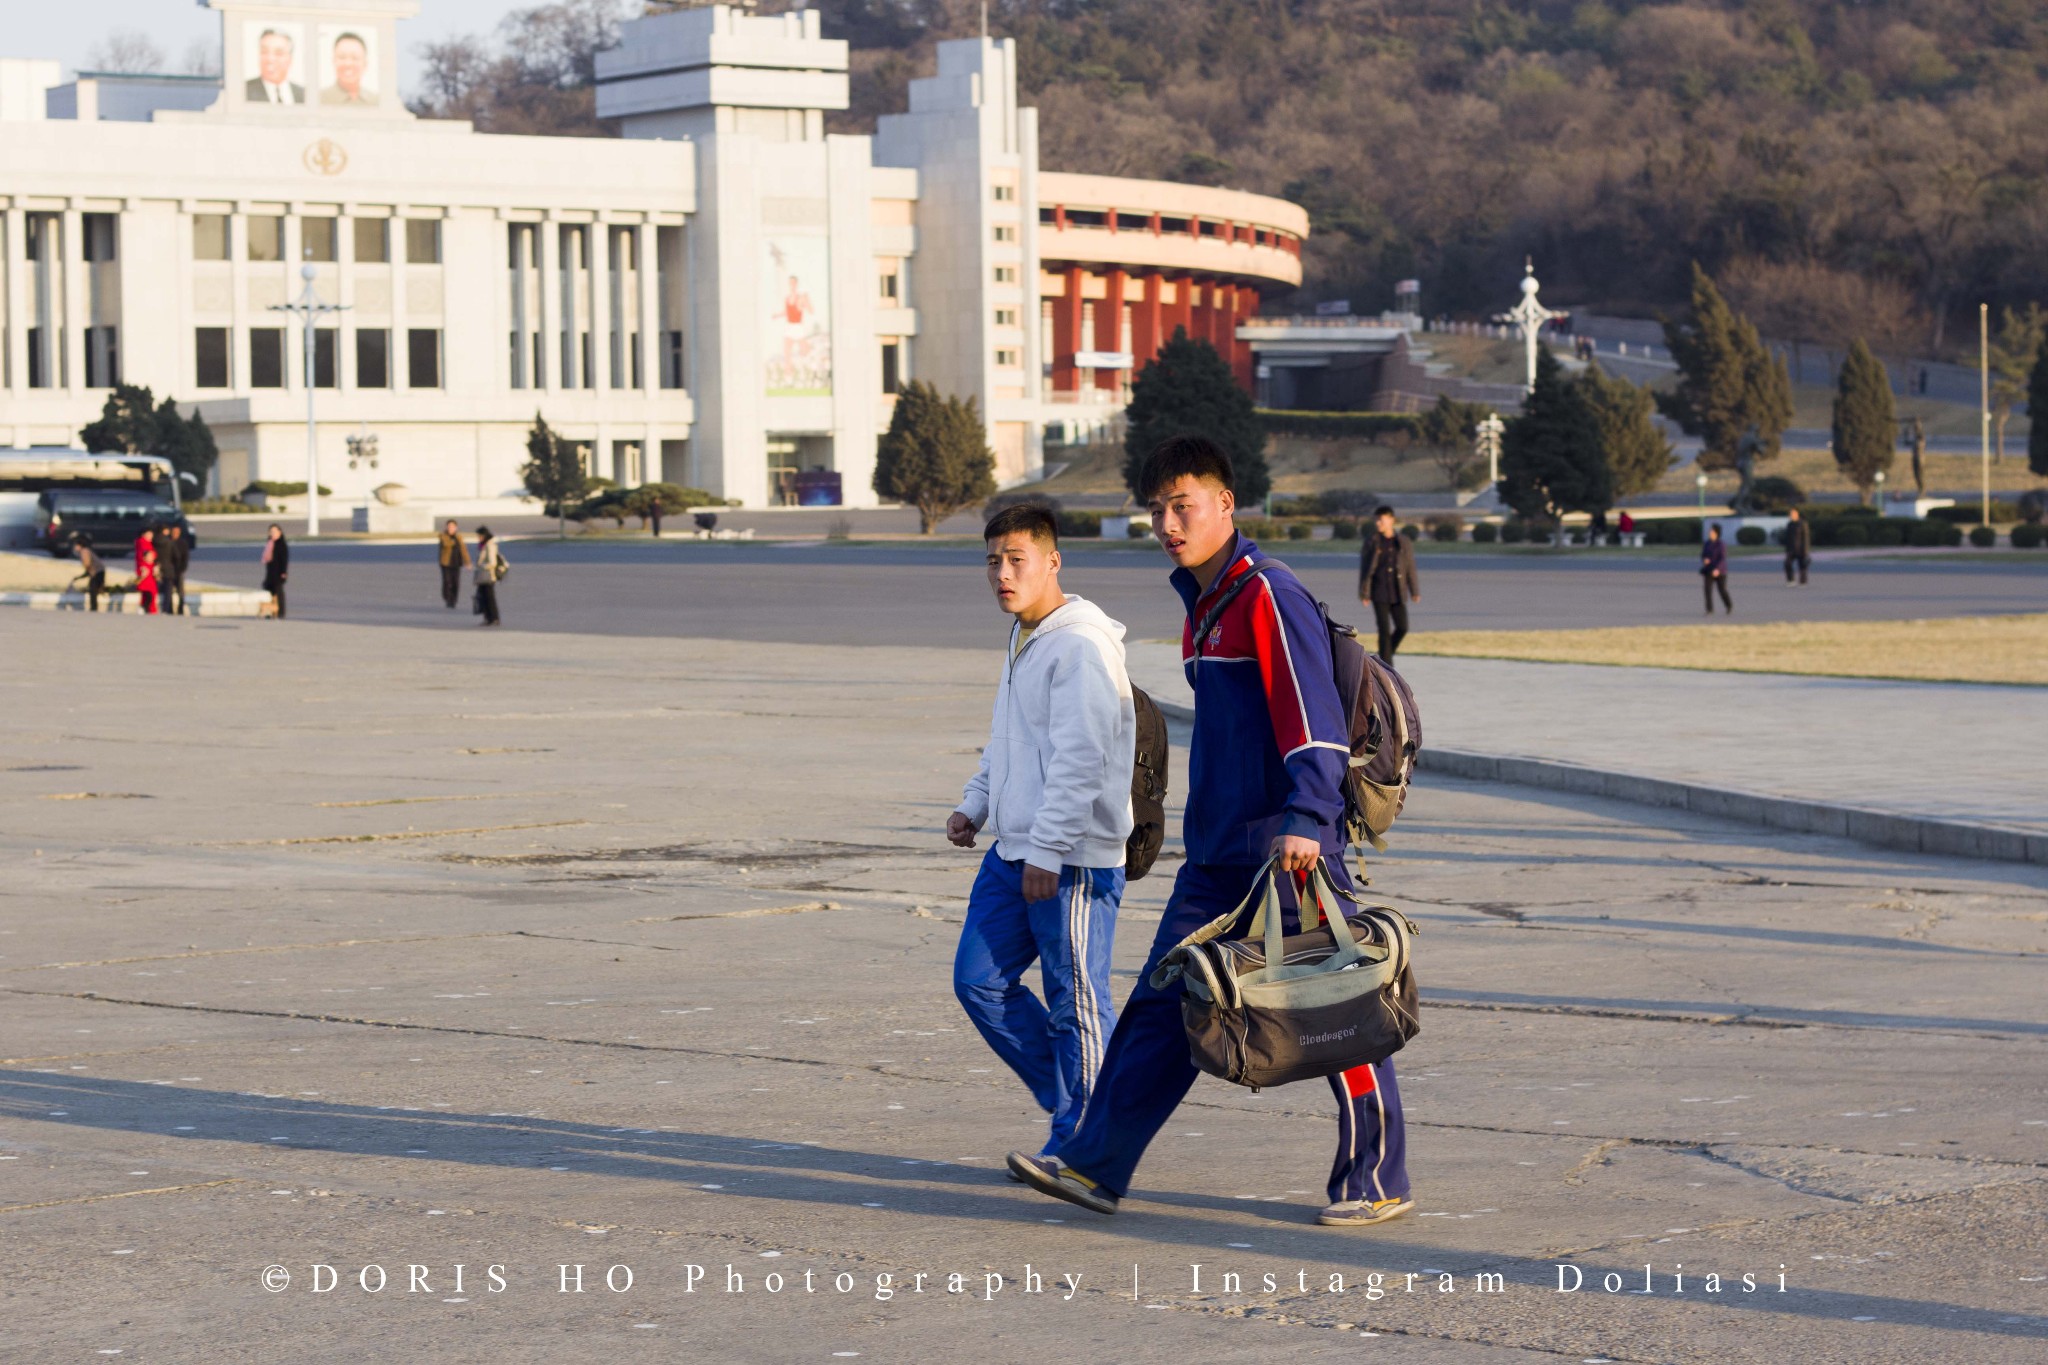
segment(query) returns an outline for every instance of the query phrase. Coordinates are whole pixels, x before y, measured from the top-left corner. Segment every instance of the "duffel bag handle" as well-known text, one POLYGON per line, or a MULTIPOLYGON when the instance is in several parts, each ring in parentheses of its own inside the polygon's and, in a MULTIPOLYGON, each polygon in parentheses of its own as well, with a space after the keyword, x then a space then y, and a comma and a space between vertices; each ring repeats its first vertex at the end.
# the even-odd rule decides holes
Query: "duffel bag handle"
POLYGON ((1194 949, 1225 934, 1250 911, 1254 911, 1248 934, 1257 933, 1262 923, 1269 921, 1277 925, 1279 919, 1278 896, 1274 873, 1274 859, 1270 858, 1260 867, 1245 898, 1233 909, 1190 933, 1166 954, 1151 976, 1150 983, 1155 989, 1163 989, 1182 976, 1182 963, 1194 949))

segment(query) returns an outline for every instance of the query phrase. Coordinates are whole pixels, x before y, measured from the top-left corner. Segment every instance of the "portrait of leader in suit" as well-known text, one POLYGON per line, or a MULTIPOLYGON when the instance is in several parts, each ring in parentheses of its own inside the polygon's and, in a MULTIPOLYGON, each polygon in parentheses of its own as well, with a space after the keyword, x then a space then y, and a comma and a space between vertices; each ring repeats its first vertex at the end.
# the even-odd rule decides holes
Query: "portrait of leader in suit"
POLYGON ((305 86, 292 80, 297 58, 298 40, 295 32, 287 27, 264 27, 257 35, 253 55, 257 74, 246 82, 245 97, 249 103, 301 105, 305 103, 305 86))
POLYGON ((378 102, 373 61, 369 41, 365 35, 354 30, 323 29, 321 35, 324 48, 325 78, 318 100, 324 106, 373 106, 378 102))

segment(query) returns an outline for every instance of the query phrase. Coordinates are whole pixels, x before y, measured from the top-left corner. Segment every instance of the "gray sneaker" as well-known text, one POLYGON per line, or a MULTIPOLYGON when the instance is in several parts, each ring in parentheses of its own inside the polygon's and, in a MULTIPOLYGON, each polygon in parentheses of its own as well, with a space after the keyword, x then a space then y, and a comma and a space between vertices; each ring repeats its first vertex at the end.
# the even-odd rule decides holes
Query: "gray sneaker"
POLYGON ((1413 1199, 1406 1197, 1396 1197, 1375 1201, 1340 1201, 1327 1206, 1317 1217, 1318 1224, 1325 1226, 1346 1227, 1367 1226, 1391 1220, 1411 1211, 1415 1207, 1413 1199))
POLYGON ((1038 1191, 1105 1215, 1117 1212, 1119 1198, 1083 1175, 1051 1158, 1029 1156, 1019 1152, 1011 1152, 1007 1159, 1008 1168, 1019 1181, 1038 1191))

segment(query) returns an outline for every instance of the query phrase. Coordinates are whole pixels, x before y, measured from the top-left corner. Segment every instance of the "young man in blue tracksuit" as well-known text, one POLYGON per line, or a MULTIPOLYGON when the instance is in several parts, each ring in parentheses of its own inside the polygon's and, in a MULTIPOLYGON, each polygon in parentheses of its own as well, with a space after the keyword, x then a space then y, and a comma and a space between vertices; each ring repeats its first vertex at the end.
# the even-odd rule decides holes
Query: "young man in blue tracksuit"
POLYGON ((946 829, 953 844, 971 848, 983 828, 995 835, 972 890, 953 973, 956 994, 979 1032, 1052 1118, 1045 1150, 1056 1149, 1078 1125, 1116 1020, 1107 978, 1133 815, 1130 798, 1136 731, 1133 697, 1125 666, 1122 625, 1060 586, 1056 520, 1043 506, 1016 506, 999 512, 985 527, 988 578, 999 607, 1013 619, 987 747, 946 829), (1040 967, 1043 1004, 1021 981, 1035 960, 1040 967))
MULTIPOLYGON (((1184 834, 1187 855, 1138 984, 1126 1002, 1080 1127, 1048 1154, 1010 1154, 1012 1174, 1043 1192, 1103 1213, 1114 1212, 1145 1149, 1196 1079, 1180 1014, 1180 984, 1155 989, 1149 977, 1164 955, 1187 934, 1240 905, 1269 857, 1289 873, 1306 873, 1321 857, 1339 888, 1351 886, 1343 861, 1341 780, 1350 755, 1348 719, 1335 687, 1328 635, 1314 599, 1292 574, 1277 566, 1255 576, 1199 640, 1194 628, 1226 590, 1267 556, 1235 531, 1231 467, 1227 455, 1206 438, 1174 437, 1147 459, 1141 476, 1156 536, 1177 567, 1171 579, 1187 610, 1182 657, 1196 697, 1184 834)), ((1338 1148, 1320 1224, 1363 1227, 1412 1210, 1405 1164, 1404 1125, 1391 1061, 1330 1077, 1339 1107, 1338 1148)), ((1287 932, 1298 929, 1293 876, 1281 878, 1287 932)))

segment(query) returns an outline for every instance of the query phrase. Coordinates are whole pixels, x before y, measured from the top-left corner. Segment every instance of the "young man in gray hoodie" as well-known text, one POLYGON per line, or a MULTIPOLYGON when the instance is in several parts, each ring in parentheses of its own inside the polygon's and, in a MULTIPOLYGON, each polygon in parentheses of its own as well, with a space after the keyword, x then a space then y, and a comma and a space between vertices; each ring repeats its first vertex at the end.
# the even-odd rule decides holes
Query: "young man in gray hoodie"
POLYGON ((1124 628, 1091 603, 1062 591, 1056 520, 1043 506, 1003 509, 985 527, 988 580, 1001 610, 1013 619, 987 747, 946 830, 953 844, 970 848, 983 828, 995 835, 973 888, 954 967, 955 992, 976 1028, 1052 1117, 1046 1150, 1056 1150, 1079 1123, 1115 1022, 1108 968, 1133 818, 1130 799, 1136 724, 1123 647, 1124 628), (1040 963, 1043 1004, 1020 980, 1034 961, 1040 963))

